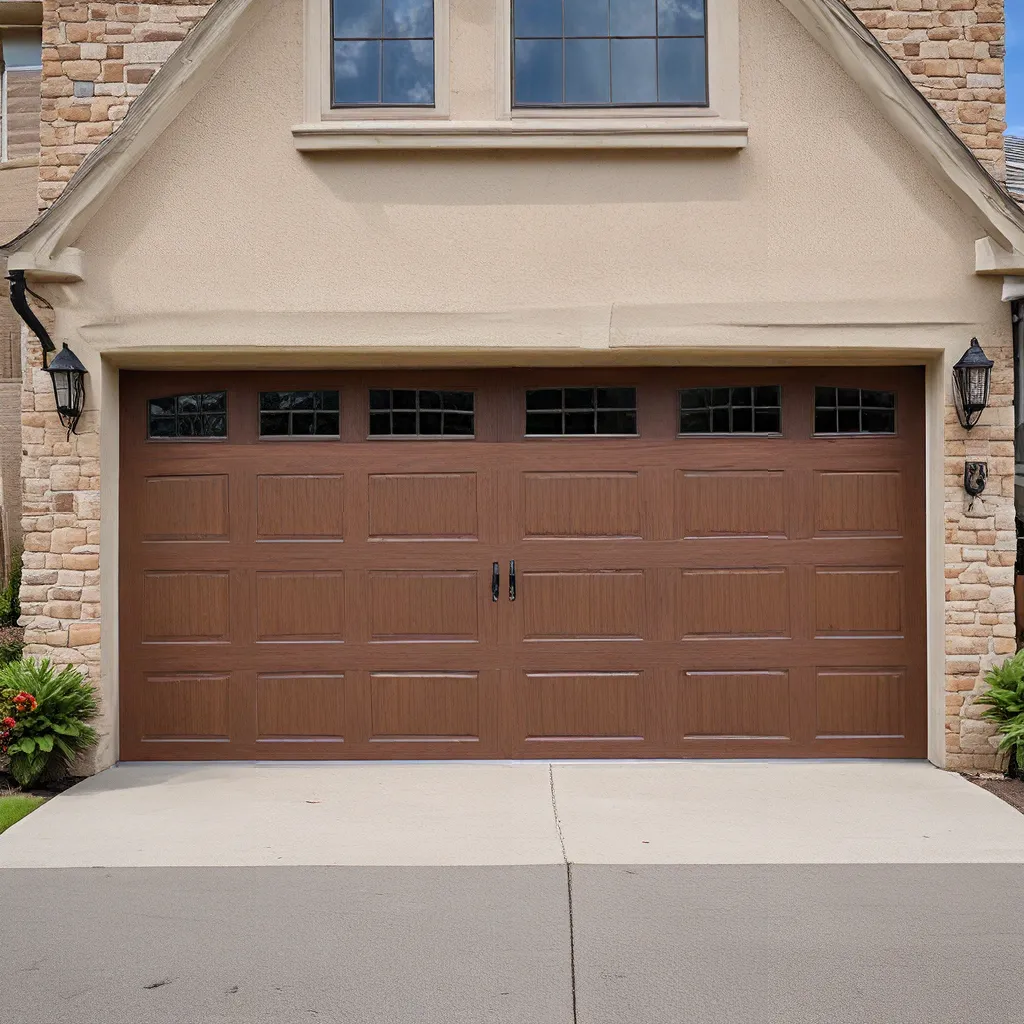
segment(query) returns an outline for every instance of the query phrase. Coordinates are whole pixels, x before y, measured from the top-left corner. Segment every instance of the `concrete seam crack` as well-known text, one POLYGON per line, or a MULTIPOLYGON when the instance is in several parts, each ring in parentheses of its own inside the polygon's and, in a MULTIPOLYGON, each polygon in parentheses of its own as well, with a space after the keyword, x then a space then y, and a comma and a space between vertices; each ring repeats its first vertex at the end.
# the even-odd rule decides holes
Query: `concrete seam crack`
POLYGON ((578 1024, 574 916, 572 877, 572 865, 568 858, 562 825, 558 814, 553 772, 553 765, 549 762, 549 781, 553 814, 557 833, 566 870, 568 915, 570 948, 570 971, 572 1018, 573 1024, 578 1024))

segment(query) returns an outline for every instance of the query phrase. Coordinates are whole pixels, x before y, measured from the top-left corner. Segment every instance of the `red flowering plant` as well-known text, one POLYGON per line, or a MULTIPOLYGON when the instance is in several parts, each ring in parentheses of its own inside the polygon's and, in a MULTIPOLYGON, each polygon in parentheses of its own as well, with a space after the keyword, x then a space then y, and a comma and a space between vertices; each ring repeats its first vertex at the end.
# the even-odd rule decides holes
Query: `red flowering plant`
POLYGON ((26 659, 0 666, 0 754, 6 757, 10 773, 22 788, 32 787, 44 774, 66 774, 78 753, 95 743, 97 735, 90 723, 98 715, 99 709, 94 689, 72 665, 58 672, 49 660, 26 659))

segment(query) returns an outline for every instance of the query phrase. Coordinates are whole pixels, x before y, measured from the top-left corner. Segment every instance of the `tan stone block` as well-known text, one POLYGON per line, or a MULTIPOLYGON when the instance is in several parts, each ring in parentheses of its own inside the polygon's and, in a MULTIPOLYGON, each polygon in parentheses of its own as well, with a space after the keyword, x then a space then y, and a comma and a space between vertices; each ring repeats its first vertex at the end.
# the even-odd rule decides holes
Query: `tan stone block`
POLYGON ((99 555, 92 553, 79 553, 77 554, 69 553, 62 556, 62 565, 69 569, 82 570, 86 571, 99 569, 99 555))
POLYGON ((65 601, 49 602, 45 610, 45 614, 57 619, 70 620, 76 620, 80 618, 82 606, 79 602, 65 601))
POLYGON ((50 536, 50 543, 49 550, 54 553, 70 553, 74 547, 86 543, 86 530, 79 528, 63 528, 54 530, 50 536))
POLYGON ((101 74, 101 63, 96 60, 70 60, 62 62, 62 69, 64 74, 73 81, 95 81, 101 74))
POLYGON ((68 633, 69 646, 79 647, 99 643, 101 630, 100 622, 81 622, 70 625, 68 633))

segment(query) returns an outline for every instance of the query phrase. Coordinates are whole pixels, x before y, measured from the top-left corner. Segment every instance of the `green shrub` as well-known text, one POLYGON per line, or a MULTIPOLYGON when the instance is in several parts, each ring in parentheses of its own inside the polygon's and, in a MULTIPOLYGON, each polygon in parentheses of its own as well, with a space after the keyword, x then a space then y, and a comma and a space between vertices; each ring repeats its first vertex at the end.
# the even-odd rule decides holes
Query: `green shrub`
POLYGON ((25 659, 0 667, 0 747, 8 758, 10 773, 22 788, 29 788, 45 774, 51 776, 66 773, 78 753, 95 743, 97 736, 90 723, 100 711, 94 690, 74 666, 67 666, 58 673, 48 660, 25 659))
POLYGON ((24 645, 24 630, 19 627, 13 626, 11 627, 0 627, 0 667, 20 659, 24 645))
POLYGON ((19 596, 22 572, 22 554, 19 550, 12 555, 10 570, 7 583, 0 593, 0 627, 12 627, 17 626, 20 615, 20 603, 19 596))
POLYGON ((1024 775, 1024 649, 987 672, 985 679, 989 686, 988 690, 976 699, 975 703, 988 707, 982 718, 998 723, 998 732, 1003 736, 999 749, 1009 751, 1010 757, 1009 774, 1024 775))

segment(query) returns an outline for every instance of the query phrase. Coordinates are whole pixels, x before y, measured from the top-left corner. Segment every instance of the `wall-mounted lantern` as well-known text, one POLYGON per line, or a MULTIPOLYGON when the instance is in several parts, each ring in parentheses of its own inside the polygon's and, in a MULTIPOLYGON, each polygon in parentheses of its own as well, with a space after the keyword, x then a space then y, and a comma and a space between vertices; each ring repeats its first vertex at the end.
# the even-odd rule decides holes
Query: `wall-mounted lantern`
POLYGON ((970 346, 953 368, 953 388, 955 407, 960 424, 969 431, 978 421, 982 413, 988 404, 993 361, 987 358, 977 339, 972 337, 970 346))
POLYGON ((74 432, 83 410, 85 394, 84 379, 87 370, 71 349, 64 343, 61 351, 51 359, 46 368, 51 377, 57 411, 61 422, 67 429, 69 438, 74 432))

